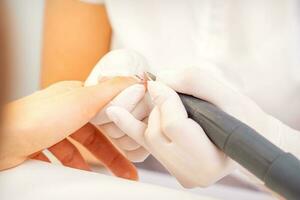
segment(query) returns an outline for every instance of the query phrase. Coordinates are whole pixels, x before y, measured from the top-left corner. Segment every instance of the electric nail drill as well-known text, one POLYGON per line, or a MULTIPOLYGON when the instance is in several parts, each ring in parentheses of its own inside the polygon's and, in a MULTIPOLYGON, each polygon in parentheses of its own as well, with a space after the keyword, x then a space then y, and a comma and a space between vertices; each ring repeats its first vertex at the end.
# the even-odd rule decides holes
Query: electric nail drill
MULTIPOLYGON (((293 155, 291 153, 285 152, 258 133, 253 129, 230 115, 224 112, 209 102, 202 100, 186 94, 178 93, 182 102, 185 107, 190 118, 197 122, 202 128, 213 143, 228 156, 237 162, 248 170, 254 175, 264 182, 267 187, 288 199, 300 199, 300 161, 293 155)), ((153 81, 157 78, 152 74, 147 72, 147 76, 153 81)))

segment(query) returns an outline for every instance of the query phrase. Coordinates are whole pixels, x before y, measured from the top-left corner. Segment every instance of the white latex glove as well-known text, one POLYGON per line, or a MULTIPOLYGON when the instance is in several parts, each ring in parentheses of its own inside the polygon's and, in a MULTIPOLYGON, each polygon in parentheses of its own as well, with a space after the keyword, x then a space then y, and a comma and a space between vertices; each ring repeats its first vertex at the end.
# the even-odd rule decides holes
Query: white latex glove
MULTIPOLYGON (((103 109, 95 116, 91 122, 99 128, 127 157, 127 158, 133 162, 143 162, 149 154, 147 151, 136 142, 129 137, 114 124, 107 116, 105 112, 106 108, 112 105, 122 107, 133 114, 137 119, 142 120, 148 116, 150 111, 150 105, 148 99, 145 95, 145 87, 139 83, 124 90, 116 97, 103 109)), ((104 78, 116 76, 133 76, 137 75, 142 77, 148 68, 146 61, 139 55, 135 52, 130 50, 115 50, 105 55, 95 67, 84 84, 88 86, 95 85, 104 78)))
POLYGON ((215 73, 199 68, 190 68, 182 71, 170 71, 156 75, 159 82, 148 82, 148 89, 155 105, 154 109, 150 115, 147 128, 146 124, 136 119, 127 111, 119 107, 111 107, 107 109, 107 114, 122 130, 133 138, 142 145, 162 163, 179 181, 184 187, 206 186, 216 181, 232 171, 236 166, 232 160, 228 158, 214 146, 205 134, 199 125, 192 120, 188 118, 185 110, 177 94, 171 89, 161 83, 162 82, 179 92, 189 94, 210 102, 221 108, 221 109, 247 124, 256 130, 271 141, 285 150, 293 153, 299 157, 300 134, 284 125, 277 120, 265 113, 250 99, 235 89, 227 82, 215 73))
POLYGON ((270 115, 266 113, 251 99, 232 86, 224 77, 220 74, 218 76, 204 68, 190 68, 179 71, 173 71, 173 73, 167 72, 166 71, 158 75, 158 79, 170 87, 179 92, 189 94, 212 103, 223 110, 251 127, 260 133, 269 140, 284 150, 292 153, 299 158, 300 156, 300 132, 289 127, 270 115))

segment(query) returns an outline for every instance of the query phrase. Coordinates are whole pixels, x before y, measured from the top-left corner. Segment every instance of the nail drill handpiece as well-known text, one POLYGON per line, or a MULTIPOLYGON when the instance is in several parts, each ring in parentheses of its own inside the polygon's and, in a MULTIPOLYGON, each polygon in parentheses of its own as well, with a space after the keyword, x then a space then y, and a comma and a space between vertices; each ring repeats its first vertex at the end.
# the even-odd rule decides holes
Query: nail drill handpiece
MULTIPOLYGON (((235 118, 224 112, 209 102, 199 99, 189 95, 178 93, 182 102, 185 107, 190 118, 197 122, 202 128, 213 143, 228 156, 240 164, 265 183, 267 187, 288 199, 300 199, 300 161, 295 156, 280 149, 250 127, 235 118)), ((151 80, 155 80, 156 78, 152 73, 147 73, 148 78, 151 80)))

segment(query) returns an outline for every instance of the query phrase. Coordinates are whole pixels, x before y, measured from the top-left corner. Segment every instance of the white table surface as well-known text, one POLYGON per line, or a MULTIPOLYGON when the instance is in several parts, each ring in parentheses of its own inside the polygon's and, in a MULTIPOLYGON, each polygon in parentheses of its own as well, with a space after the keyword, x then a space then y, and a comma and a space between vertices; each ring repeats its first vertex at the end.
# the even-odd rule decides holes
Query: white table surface
POLYGON ((267 194, 256 191, 243 189, 236 187, 228 186, 221 184, 216 184, 210 187, 206 188, 189 189, 189 190, 183 188, 178 184, 174 178, 166 174, 142 169, 139 170, 140 179, 140 183, 135 182, 100 174, 103 170, 97 169, 98 173, 93 173, 65 167, 55 164, 51 164, 38 161, 28 161, 23 164, 15 168, 0 172, 0 200, 15 200, 20 199, 24 200, 47 199, 100 199, 119 199, 120 195, 124 199, 142 199, 157 199, 211 199, 209 197, 219 199, 267 200, 273 198, 267 194))

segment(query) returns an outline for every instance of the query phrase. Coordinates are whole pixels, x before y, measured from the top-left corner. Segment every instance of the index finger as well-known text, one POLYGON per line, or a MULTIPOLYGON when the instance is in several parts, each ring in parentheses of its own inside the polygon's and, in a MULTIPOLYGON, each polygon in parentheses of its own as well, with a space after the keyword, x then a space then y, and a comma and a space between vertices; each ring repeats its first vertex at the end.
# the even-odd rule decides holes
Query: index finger
POLYGON ((101 83, 95 86, 85 87, 80 87, 60 95, 49 98, 46 100, 48 101, 43 104, 48 105, 47 110, 43 110, 39 113, 47 112, 48 118, 55 120, 56 126, 51 128, 51 132, 61 133, 63 134, 59 134, 61 140, 67 136, 74 132, 84 125, 93 118, 99 110, 100 110, 118 94, 124 89, 136 83, 138 80, 131 78, 116 77, 101 83), (57 118, 57 111, 60 111, 62 117, 68 117, 68 120, 61 120, 57 118))
POLYGON ((135 84, 127 88, 122 91, 109 103, 93 118, 91 122, 95 124, 103 124, 111 122, 111 120, 107 117, 106 113, 106 109, 111 106, 117 106, 122 107, 129 111, 130 112, 133 110, 143 97, 145 93, 145 88, 143 85, 139 84, 135 84))
POLYGON ((159 108, 161 115, 162 124, 163 126, 172 122, 187 118, 187 113, 180 99, 180 98, 176 92, 167 86, 159 82, 149 81, 148 82, 148 90, 154 104, 159 108))

